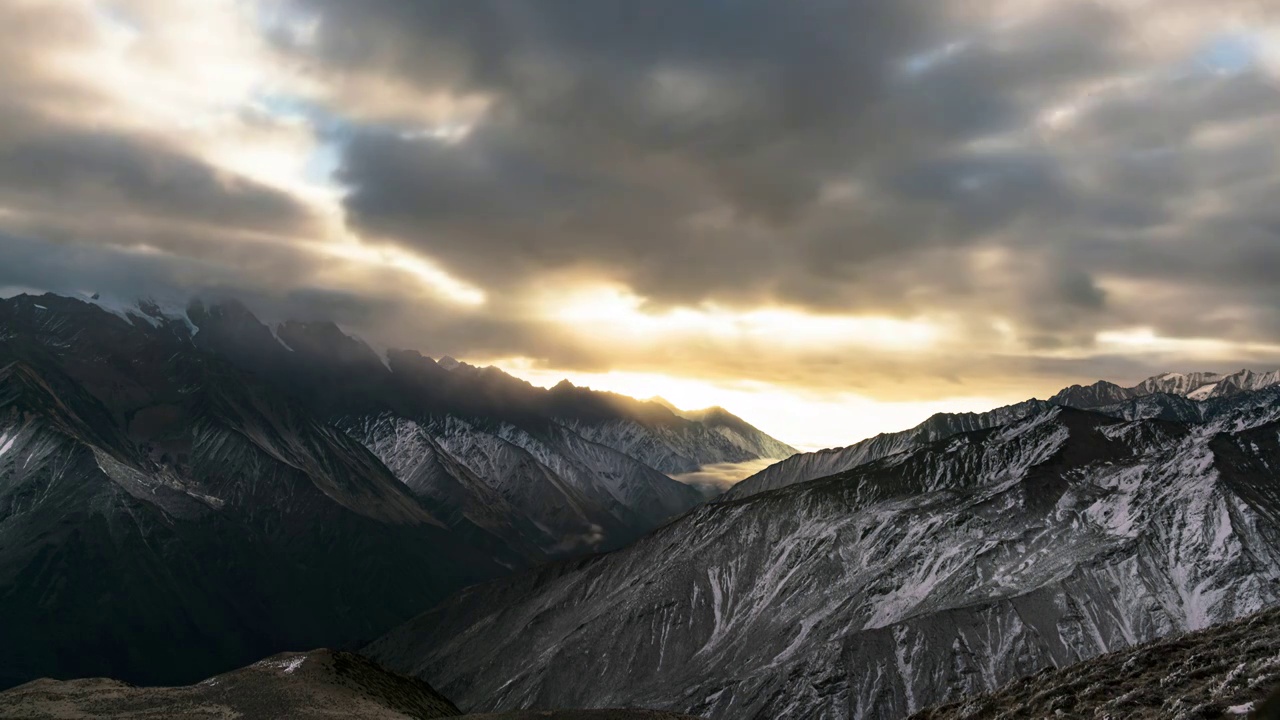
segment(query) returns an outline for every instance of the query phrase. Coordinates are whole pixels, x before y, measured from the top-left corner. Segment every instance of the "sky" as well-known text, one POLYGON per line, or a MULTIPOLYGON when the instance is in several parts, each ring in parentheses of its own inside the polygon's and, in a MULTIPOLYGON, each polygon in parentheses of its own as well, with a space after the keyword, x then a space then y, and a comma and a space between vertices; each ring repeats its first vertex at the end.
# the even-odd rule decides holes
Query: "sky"
POLYGON ((403 347, 500 367, 540 385, 571 382, 692 407, 719 404, 803 450, 836 445, 912 425, 936 411, 980 410, 1103 378, 1127 384, 1166 370, 1280 368, 1280 11, 1271 0, 344 0, 0 0, 0 292, 45 291, 163 297, 239 297, 266 318, 331 319, 381 347, 403 347))

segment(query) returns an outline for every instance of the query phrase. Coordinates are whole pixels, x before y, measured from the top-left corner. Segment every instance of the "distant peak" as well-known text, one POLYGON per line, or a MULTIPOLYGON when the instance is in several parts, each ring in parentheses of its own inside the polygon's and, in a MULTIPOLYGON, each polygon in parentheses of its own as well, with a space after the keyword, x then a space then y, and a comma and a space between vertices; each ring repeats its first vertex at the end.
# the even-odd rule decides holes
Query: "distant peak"
POLYGON ((677 414, 683 411, 679 408, 669 401, 660 396, 654 396, 648 399, 648 402, 659 405, 677 414))
POLYGON ((1124 387, 1105 381, 1099 381, 1089 386, 1072 385, 1051 398, 1051 402, 1086 408, 1103 406, 1142 397, 1159 394, 1179 396, 1198 401, 1258 390, 1280 384, 1280 371, 1258 372, 1246 368, 1237 372, 1225 375, 1214 372, 1201 371, 1185 373, 1172 371, 1152 376, 1131 387, 1124 387))
MULTIPOLYGON (((129 299, 95 292, 91 294, 82 292, 78 297, 68 298, 74 301, 87 303, 129 322, 141 321, 154 326, 172 322, 178 322, 186 325, 191 334, 195 335, 196 329, 190 320, 186 300, 180 303, 158 299, 152 296, 142 296, 129 299)), ((61 300, 65 297, 48 292, 43 298, 61 300)))
POLYGON ((447 355, 441 357, 436 363, 447 370, 453 370, 463 365, 457 359, 447 355))
POLYGON ((732 426, 746 424, 744 420, 720 406, 712 406, 701 409, 688 411, 678 411, 676 414, 685 419, 706 424, 732 426))

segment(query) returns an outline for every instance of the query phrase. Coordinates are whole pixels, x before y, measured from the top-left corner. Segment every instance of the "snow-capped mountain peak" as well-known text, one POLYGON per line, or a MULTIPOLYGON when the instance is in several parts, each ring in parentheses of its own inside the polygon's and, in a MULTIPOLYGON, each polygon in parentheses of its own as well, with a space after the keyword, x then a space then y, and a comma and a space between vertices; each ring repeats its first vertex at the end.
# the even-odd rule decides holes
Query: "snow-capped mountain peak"
POLYGON ((1250 392, 1280 384, 1280 371, 1260 372, 1243 369, 1234 373, 1224 374, 1213 372, 1169 372, 1148 378, 1134 386, 1125 388, 1103 381, 1087 388, 1076 386, 1066 389, 1054 396, 1052 401, 1077 407, 1099 407, 1128 399, 1157 394, 1176 395, 1199 401, 1217 397, 1226 397, 1243 392, 1250 392))

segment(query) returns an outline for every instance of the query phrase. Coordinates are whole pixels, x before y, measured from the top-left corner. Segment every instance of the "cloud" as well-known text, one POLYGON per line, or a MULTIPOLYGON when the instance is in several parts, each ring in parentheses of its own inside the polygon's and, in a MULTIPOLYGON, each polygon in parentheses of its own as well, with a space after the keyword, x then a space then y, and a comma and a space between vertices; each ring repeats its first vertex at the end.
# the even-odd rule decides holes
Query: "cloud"
POLYGON ((779 461, 767 458, 739 463, 718 463, 701 467, 698 471, 673 476, 674 480, 696 487, 711 495, 722 493, 726 491, 738 482, 779 461))
POLYGON ((982 0, 967 3, 873 0, 577 2, 570 0, 289 0, 282 2, 19 0, 0 9, 0 262, 0 283, 30 287, 136 286, 151 291, 241 294, 271 313, 333 314, 378 343, 476 359, 513 358, 550 371, 663 373, 712 382, 730 378, 805 391, 851 389, 885 399, 1018 394, 1101 376, 1128 381, 1163 364, 1272 362, 1262 349, 1280 341, 1280 218, 1274 200, 1280 188, 1280 13, 1251 0, 982 0), (629 299, 609 319, 586 322, 577 310, 602 287, 629 299), (931 341, 906 348, 874 336, 885 327, 927 328, 931 341), (1165 340, 1144 349, 1098 341, 1136 327, 1165 340))
POLYGON ((1198 218, 1180 217, 1180 205, 1193 205, 1223 178, 1196 177, 1213 169, 1275 177, 1275 159, 1218 144, 1204 148, 1205 134, 1252 122, 1238 141, 1263 141, 1277 106, 1274 76, 1245 57, 1227 75, 1203 66, 1203 47, 1227 27, 1217 16, 1272 22, 1206 4, 1038 3, 1016 11, 990 2, 964 14, 920 3, 660 3, 633 10, 616 3, 532 5, 528 3, 387 3, 372 10, 319 0, 297 4, 319 22, 308 57, 322 72, 388 74, 425 95, 484 95, 491 104, 462 141, 439 142, 374 128, 346 147, 339 177, 352 189, 345 202, 357 227, 420 249, 484 284, 508 287, 540 274, 572 269, 616 279, 658 304, 790 302, 828 311, 918 313, 949 299, 990 314, 1016 303, 1035 306, 1010 318, 1030 342, 1066 331, 1070 342, 1126 313, 1105 303, 1108 276, 1141 273, 1143 265, 1171 263, 1165 248, 1143 241, 1152 232, 1199 233, 1198 218), (966 278, 966 259, 993 247, 1019 254, 1015 276, 966 278), (1083 259, 1064 272, 1055 268, 1066 253, 1083 259), (1132 258, 1118 266, 1105 263, 1108 254, 1132 258))
POLYGON ((104 225, 154 222, 161 226, 156 229, 204 227, 212 233, 232 231, 306 237, 309 233, 309 209, 288 194, 217 169, 161 143, 119 133, 95 133, 77 129, 57 128, 10 139, 0 149, 0 204, 49 218, 60 225, 81 222, 102 229, 104 225))

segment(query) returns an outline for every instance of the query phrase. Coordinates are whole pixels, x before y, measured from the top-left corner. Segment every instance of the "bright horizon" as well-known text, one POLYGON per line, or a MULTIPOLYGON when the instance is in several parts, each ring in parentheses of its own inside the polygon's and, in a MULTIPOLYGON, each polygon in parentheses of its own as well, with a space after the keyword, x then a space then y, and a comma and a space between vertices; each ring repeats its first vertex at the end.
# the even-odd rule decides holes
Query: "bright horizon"
POLYGON ((817 397, 770 386, 732 387, 701 380, 622 372, 582 373, 534 369, 515 362, 500 360, 489 364, 540 387, 549 388, 566 379, 576 386, 615 393, 643 400, 661 397, 682 410, 688 411, 720 406, 770 435, 803 452, 846 446, 880 433, 900 431, 913 427, 937 412, 979 412, 1025 399, 971 398, 945 399, 926 402, 879 402, 856 393, 841 393, 817 397))

